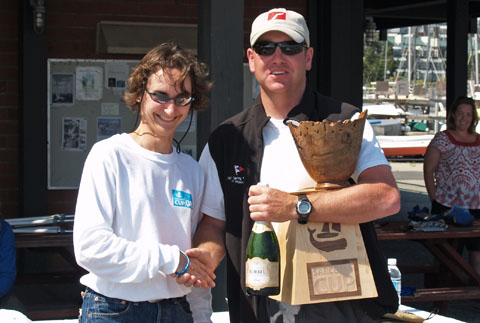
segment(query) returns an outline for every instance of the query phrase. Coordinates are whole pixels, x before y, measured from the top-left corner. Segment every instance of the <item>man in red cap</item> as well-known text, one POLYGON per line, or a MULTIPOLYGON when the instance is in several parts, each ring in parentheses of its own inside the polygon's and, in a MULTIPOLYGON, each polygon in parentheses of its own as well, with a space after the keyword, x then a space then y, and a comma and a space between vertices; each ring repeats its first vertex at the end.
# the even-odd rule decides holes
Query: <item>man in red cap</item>
MULTIPOLYGON (((227 283, 228 303, 231 322, 316 322, 322 319, 331 322, 372 322, 387 312, 396 312, 398 300, 389 277, 384 257, 376 241, 376 236, 372 221, 398 212, 400 207, 399 193, 389 165, 383 154, 370 125, 366 123, 359 159, 352 177, 357 184, 340 190, 314 193, 297 197, 290 193, 316 184, 303 167, 289 129, 284 123, 285 119, 320 121, 325 120, 334 121, 357 118, 359 109, 351 105, 322 95, 308 87, 306 73, 311 68, 314 51, 310 46, 309 31, 302 15, 286 9, 273 9, 258 16, 253 23, 250 38, 251 47, 247 51, 250 70, 255 76, 260 86, 260 93, 254 105, 225 121, 213 131, 199 161, 208 176, 205 200, 216 200, 217 208, 214 213, 225 212, 225 229, 217 223, 211 226, 200 225, 195 241, 199 247, 208 249, 216 264, 223 255, 222 242, 224 238, 227 260, 227 283), (245 290, 245 267, 247 243, 254 220, 269 221, 275 223, 287 221, 344 223, 360 225, 379 296, 371 299, 294 306, 262 296, 248 296, 245 290), (269 186, 255 185, 261 181, 269 186)), ((189 277, 183 277, 181 283, 189 277)))

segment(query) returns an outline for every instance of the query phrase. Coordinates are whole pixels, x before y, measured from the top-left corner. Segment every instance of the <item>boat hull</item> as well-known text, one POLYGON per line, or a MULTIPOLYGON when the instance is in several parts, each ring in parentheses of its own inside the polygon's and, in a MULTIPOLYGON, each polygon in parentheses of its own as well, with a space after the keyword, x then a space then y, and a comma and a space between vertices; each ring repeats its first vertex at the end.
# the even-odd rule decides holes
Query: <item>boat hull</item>
POLYGON ((403 156, 411 156, 424 155, 428 146, 434 135, 413 135, 411 136, 377 136, 380 145, 386 157, 403 156))

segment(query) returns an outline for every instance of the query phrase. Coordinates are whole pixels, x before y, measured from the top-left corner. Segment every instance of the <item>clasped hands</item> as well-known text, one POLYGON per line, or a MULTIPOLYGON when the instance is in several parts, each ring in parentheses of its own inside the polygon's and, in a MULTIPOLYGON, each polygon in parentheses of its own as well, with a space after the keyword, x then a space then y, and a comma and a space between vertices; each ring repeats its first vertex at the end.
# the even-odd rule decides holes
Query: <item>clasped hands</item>
POLYGON ((202 287, 207 290, 216 286, 214 280, 216 277, 212 264, 212 260, 210 255, 207 250, 199 248, 194 248, 184 251, 190 259, 190 265, 186 273, 179 276, 175 274, 171 274, 172 277, 176 277, 177 284, 182 284, 188 287, 194 286, 195 287, 202 287))

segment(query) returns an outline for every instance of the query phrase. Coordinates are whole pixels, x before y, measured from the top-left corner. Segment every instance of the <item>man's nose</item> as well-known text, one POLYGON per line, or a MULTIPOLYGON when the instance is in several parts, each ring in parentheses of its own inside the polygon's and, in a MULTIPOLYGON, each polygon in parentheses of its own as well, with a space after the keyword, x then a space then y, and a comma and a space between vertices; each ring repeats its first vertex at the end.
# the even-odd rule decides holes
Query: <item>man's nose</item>
POLYGON ((284 54, 283 53, 281 50, 280 46, 276 46, 274 53, 271 55, 274 57, 283 57, 284 54))

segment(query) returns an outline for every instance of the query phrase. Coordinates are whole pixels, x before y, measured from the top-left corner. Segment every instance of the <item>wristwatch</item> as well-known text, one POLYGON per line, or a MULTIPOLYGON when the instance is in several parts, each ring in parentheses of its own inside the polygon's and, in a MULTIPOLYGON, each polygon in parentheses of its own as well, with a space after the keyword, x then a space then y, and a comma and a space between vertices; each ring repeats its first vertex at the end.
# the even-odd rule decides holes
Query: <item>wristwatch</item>
POLYGON ((298 201, 296 205, 296 211, 298 215, 298 223, 301 224, 306 224, 312 210, 312 205, 310 201, 308 200, 307 196, 303 194, 299 194, 298 197, 298 201))

